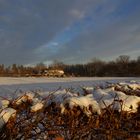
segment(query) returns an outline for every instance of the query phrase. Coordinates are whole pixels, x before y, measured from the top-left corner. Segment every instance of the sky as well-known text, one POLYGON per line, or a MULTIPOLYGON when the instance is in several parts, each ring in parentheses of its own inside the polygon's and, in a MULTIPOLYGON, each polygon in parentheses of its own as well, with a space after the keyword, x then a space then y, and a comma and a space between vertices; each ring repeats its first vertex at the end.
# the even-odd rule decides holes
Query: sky
POLYGON ((96 57, 97 58, 107 61, 115 59, 121 55, 128 55, 132 58, 137 58, 140 54, 140 0, 0 0, 0 64, 10 65, 14 63, 18 64, 29 65, 35 64, 41 62, 46 64, 51 62, 54 60, 58 60, 68 64, 85 63, 96 57))

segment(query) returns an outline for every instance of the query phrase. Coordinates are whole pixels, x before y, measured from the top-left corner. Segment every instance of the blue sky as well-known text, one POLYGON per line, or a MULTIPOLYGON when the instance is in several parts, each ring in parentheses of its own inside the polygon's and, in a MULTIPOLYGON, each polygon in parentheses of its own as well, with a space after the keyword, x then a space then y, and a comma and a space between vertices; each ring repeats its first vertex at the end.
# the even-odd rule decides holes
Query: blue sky
POLYGON ((14 63, 21 64, 34 64, 40 62, 49 62, 55 60, 59 60, 65 63, 84 63, 89 61, 95 57, 105 60, 110 60, 114 59, 120 55, 129 55, 133 58, 137 58, 140 54, 140 0, 0 0, 0 62, 9 65, 14 63))

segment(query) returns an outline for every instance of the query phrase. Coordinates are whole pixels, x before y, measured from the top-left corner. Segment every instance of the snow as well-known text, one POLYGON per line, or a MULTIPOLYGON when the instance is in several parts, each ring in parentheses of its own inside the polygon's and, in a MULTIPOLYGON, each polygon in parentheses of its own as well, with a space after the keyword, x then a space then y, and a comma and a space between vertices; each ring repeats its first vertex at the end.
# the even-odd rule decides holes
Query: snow
POLYGON ((97 113, 99 116, 104 108, 109 107, 115 110, 122 111, 132 112, 136 112, 138 107, 138 103, 140 102, 140 97, 135 95, 128 95, 122 91, 117 91, 116 88, 117 87, 126 91, 131 90, 140 92, 140 78, 94 78, 55 78, 12 78, 9 77, 5 78, 0 78, 0 112, 0 128, 2 128, 4 124, 8 122, 9 118, 16 113, 15 109, 8 107, 11 102, 16 105, 20 105, 24 102, 30 101, 30 112, 36 112, 49 105, 53 102, 60 106, 62 114, 66 111, 66 104, 68 104, 70 109, 72 109, 79 106, 82 111, 88 116, 92 115, 92 113, 97 113))
MULTIPOLYGON (((10 101, 5 99, 1 99, 3 100, 0 100, 0 108, 2 108, 3 109, 7 107, 8 107, 8 106, 10 103, 10 101)), ((0 110, 1 110, 2 109, 0 109, 0 110)))
POLYGON ((68 104, 69 104, 69 108, 72 109, 74 108, 72 107, 76 107, 79 106, 83 112, 84 113, 88 116, 89 116, 93 113, 91 112, 98 113, 96 114, 101 114, 101 112, 99 106, 97 102, 93 97, 92 94, 90 94, 86 96, 74 97, 68 98, 64 100, 61 104, 61 113, 64 113, 65 109, 65 105, 68 104), (92 108, 92 112, 90 111, 89 107, 90 107, 92 108))
POLYGON ((99 104, 100 108, 104 109, 105 108, 111 105, 114 107, 112 108, 119 111, 124 110, 122 111, 136 112, 137 110, 138 104, 140 101, 140 97, 130 95, 126 95, 126 94, 122 92, 114 91, 115 90, 111 88, 109 89, 104 89, 106 90, 98 89, 94 91, 93 90, 93 95, 95 99, 96 99, 99 104))
POLYGON ((127 84, 129 83, 119 83, 119 85, 122 85, 134 90, 139 89, 140 89, 140 85, 139 84, 131 83, 127 84))
POLYGON ((28 96, 24 95, 18 98, 13 102, 17 105, 23 104, 21 103, 25 102, 23 103, 27 102, 28 98, 28 96))
POLYGON ((5 125, 3 124, 7 123, 10 117, 15 115, 16 114, 16 110, 12 108, 6 108, 2 110, 0 114, 0 129, 5 125))
POLYGON ((52 94, 52 92, 48 93, 48 91, 46 94, 44 93, 45 96, 43 96, 47 99, 49 99, 48 105, 49 104, 53 103, 51 102, 56 102, 54 103, 58 104, 62 103, 64 99, 66 99, 70 97, 74 97, 78 95, 75 93, 75 94, 65 89, 60 89, 56 91, 55 90, 52 94))
POLYGON ((31 112, 36 112, 40 110, 44 107, 44 104, 40 102, 36 104, 31 107, 31 112))
POLYGON ((38 91, 42 93, 42 95, 47 93, 48 92, 54 91, 58 89, 60 87, 63 89, 67 88, 71 88, 71 87, 76 89, 80 87, 93 87, 93 85, 99 85, 99 83, 102 87, 106 87, 107 83, 105 82, 114 83, 128 81, 134 81, 134 80, 138 82, 140 81, 140 78, 131 78, 123 77, 125 78, 119 77, 106 77, 102 78, 94 77, 86 77, 76 78, 72 77, 68 78, 46 78, 48 77, 40 78, 30 77, 20 78, 2 77, 0 77, 0 96, 2 96, 10 99, 13 98, 17 98, 15 97, 20 96, 24 93, 22 92, 33 91, 38 91))

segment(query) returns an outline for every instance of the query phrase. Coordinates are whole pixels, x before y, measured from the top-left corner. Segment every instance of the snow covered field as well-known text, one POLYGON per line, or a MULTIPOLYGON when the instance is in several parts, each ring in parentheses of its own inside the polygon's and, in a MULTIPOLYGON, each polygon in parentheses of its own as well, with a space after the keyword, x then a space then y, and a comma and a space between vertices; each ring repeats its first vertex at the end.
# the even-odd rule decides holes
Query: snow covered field
POLYGON ((125 78, 120 77, 102 78, 92 77, 94 78, 89 77, 75 78, 74 77, 70 78, 45 78, 47 77, 41 78, 30 77, 24 78, 18 78, 4 77, 0 77, 0 96, 11 98, 11 97, 15 97, 20 94, 20 91, 34 91, 39 90, 45 93, 48 92, 57 90, 60 86, 63 90, 63 88, 69 88, 71 87, 76 88, 82 86, 86 86, 90 87, 94 85, 103 84, 106 82, 121 82, 134 80, 139 82, 140 80, 140 78, 131 78, 123 77, 125 78))
POLYGON ((140 137, 140 123, 139 119, 140 107, 140 78, 80 78, 12 78, 7 77, 3 78, 0 78, 0 139, 40 139, 42 140, 56 138, 60 136, 62 140, 67 139, 104 139, 117 139, 136 138, 136 139, 140 137))

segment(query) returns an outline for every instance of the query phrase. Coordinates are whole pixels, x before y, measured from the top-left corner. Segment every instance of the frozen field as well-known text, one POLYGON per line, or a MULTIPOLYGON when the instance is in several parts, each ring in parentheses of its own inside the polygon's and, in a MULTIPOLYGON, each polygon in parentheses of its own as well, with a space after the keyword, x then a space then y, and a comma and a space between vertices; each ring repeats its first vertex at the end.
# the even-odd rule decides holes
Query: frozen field
POLYGON ((48 92, 57 90, 60 86, 63 90, 63 88, 69 88, 71 87, 76 88, 82 86, 86 86, 90 87, 94 85, 103 84, 106 82, 121 82, 134 80, 136 81, 140 81, 140 78, 131 78, 123 77, 125 78, 120 77, 102 78, 92 77, 94 78, 89 77, 75 78, 38 78, 33 77, 25 78, 18 78, 4 77, 0 77, 0 96, 11 98, 11 97, 15 97, 20 94, 20 91, 34 91, 38 90, 42 91, 42 93, 47 91, 48 92))
POLYGON ((90 139, 116 139, 114 140, 123 139, 140 139, 140 123, 139 119, 140 107, 140 78, 71 78, 35 78, 0 78, 0 139, 30 139, 34 140, 36 139, 47 140, 45 139, 51 140, 55 138, 68 139, 66 140, 77 139, 83 140, 90 139))

